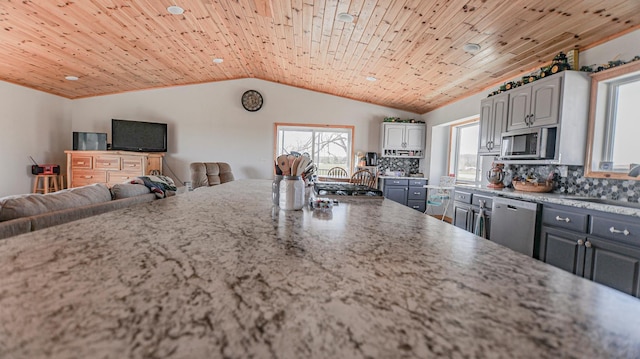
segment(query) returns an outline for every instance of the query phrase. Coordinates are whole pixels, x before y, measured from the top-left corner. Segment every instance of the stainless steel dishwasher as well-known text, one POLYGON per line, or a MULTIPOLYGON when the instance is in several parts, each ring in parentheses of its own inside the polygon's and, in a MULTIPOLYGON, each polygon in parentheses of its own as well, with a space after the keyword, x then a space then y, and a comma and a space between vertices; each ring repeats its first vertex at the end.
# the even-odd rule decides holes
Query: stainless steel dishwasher
POLYGON ((493 201, 492 209, 491 240, 519 252, 533 257, 538 216, 540 209, 537 203, 530 202, 500 197, 495 197, 493 201))

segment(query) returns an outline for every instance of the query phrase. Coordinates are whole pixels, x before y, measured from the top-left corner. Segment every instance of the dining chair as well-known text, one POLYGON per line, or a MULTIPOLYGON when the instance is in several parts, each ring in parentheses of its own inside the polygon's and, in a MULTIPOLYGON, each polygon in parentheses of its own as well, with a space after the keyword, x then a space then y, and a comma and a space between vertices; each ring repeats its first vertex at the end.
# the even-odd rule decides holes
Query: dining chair
POLYGON ((360 185, 364 185, 372 188, 376 188, 377 186, 376 182, 377 180, 376 176, 372 174, 369 170, 363 169, 355 172, 351 177, 349 182, 355 184, 360 185))
POLYGON ((441 219, 443 221, 446 215, 448 208, 450 204, 456 178, 453 176, 441 176, 440 181, 438 185, 426 185, 423 187, 427 188, 427 206, 424 214, 429 214, 429 210, 433 207, 443 207, 443 213, 441 219))
POLYGON ((329 170, 327 174, 328 176, 329 177, 346 178, 348 177, 348 173, 344 168, 340 167, 334 167, 330 169, 329 170))

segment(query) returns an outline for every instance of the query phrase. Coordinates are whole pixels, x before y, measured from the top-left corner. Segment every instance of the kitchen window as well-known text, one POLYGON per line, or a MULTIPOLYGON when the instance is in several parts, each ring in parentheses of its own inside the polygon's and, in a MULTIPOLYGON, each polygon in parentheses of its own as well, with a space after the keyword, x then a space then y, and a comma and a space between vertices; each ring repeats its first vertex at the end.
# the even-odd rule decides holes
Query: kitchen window
POLYGON ((479 128, 479 117, 472 120, 450 126, 450 130, 449 173, 455 174, 457 182, 461 182, 474 183, 479 181, 478 174, 478 150, 479 128))
POLYGON ((277 140, 276 143, 276 156, 293 152, 304 153, 308 153, 317 167, 317 175, 326 175, 329 169, 336 167, 341 167, 351 173, 353 154, 353 138, 354 126, 328 125, 312 125, 275 123, 277 140))

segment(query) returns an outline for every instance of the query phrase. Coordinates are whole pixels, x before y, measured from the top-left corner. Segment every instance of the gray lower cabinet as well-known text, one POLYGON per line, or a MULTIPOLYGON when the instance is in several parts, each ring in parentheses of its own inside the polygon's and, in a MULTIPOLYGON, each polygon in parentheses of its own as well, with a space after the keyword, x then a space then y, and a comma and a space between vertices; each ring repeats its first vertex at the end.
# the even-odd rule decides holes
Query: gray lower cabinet
POLYGON ((542 213, 542 227, 538 255, 538 259, 575 274, 640 298, 640 225, 635 218, 570 207, 544 204, 542 213))
POLYGON ((454 196, 453 224, 458 227, 474 233, 480 217, 480 208, 483 207, 483 212, 485 227, 485 238, 490 239, 491 213, 492 203, 493 197, 489 194, 476 191, 466 190, 467 191, 456 188, 454 196))
POLYGON ((384 190, 383 191, 384 197, 422 212, 424 212, 426 207, 426 190, 423 186, 427 184, 427 180, 423 179, 384 179, 383 186, 384 190))

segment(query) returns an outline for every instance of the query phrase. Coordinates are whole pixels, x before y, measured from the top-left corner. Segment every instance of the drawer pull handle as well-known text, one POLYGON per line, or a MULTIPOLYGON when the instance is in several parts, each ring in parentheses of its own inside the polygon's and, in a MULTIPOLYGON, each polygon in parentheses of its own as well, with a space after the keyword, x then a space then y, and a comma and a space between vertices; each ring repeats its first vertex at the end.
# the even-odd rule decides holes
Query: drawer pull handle
POLYGON ((76 164, 80 165, 84 165, 86 163, 83 161, 77 161, 76 164))
POLYGON ((555 217, 556 221, 563 221, 567 223, 571 222, 570 221, 570 218, 566 217, 568 218, 563 218, 559 216, 557 216, 555 217))
POLYGON ((84 176, 85 179, 90 179, 94 176, 90 176, 86 175, 88 176, 84 176))
POLYGON ((412 194, 416 195, 420 195, 422 193, 418 192, 415 192, 412 194))
POLYGON ((626 236, 627 236, 631 233, 625 228, 624 230, 618 230, 614 228, 613 226, 609 228, 609 231, 612 233, 621 233, 625 235, 626 236))

